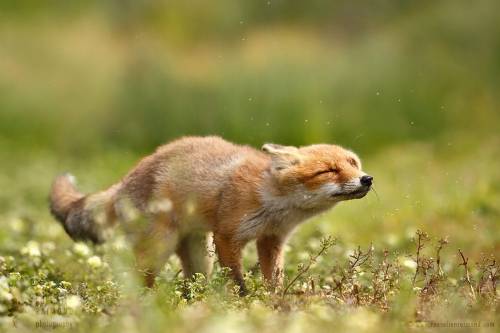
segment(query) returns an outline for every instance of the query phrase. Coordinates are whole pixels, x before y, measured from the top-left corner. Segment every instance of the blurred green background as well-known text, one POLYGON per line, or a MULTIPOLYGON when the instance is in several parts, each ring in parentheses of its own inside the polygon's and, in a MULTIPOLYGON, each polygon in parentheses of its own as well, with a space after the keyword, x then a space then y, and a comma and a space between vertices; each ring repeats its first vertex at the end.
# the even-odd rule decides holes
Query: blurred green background
MULTIPOLYGON (((366 171, 375 176, 379 196, 343 205, 330 215, 337 223, 310 224, 300 232, 305 237, 321 228, 323 234, 341 235, 348 242, 365 244, 380 236, 380 230, 386 231, 385 241, 399 239, 421 227, 447 235, 455 229, 455 237, 479 252, 500 248, 499 216, 500 176, 499 146, 500 96, 500 2, 492 0, 466 1, 235 1, 44 1, 2 1, 0 15, 0 158, 3 171, 0 177, 0 215, 43 220, 56 227, 48 213, 46 199, 51 181, 57 173, 67 170, 74 172, 86 192, 99 190, 117 181, 142 157, 161 144, 183 135, 216 134, 230 140, 259 147, 265 142, 302 145, 321 142, 336 143, 352 148, 363 158, 366 171), (456 233, 457 225, 466 229, 456 233)), ((0 238, 10 238, 5 231, 0 238)))
POLYGON ((287 1, 283 0, 241 1, 155 1, 151 0, 81 1, 26 1, 2 1, 0 13, 0 138, 5 149, 20 150, 46 149, 61 154, 81 154, 115 148, 143 154, 178 136, 196 134, 217 134, 234 141, 256 145, 271 141, 289 144, 307 144, 315 142, 338 142, 368 156, 386 146, 409 141, 434 141, 452 133, 460 136, 487 137, 498 130, 500 95, 500 45, 499 2, 494 0, 394 1, 287 1))
MULTIPOLYGON (((398 239, 420 227, 448 235, 454 229, 457 238, 479 251, 500 248, 499 216, 500 178, 499 144, 500 98, 500 2, 492 0, 466 1, 244 1, 226 0, 216 1, 31 1, 2 1, 0 13, 0 163, 0 207, 1 215, 43 220, 56 227, 48 213, 46 200, 51 181, 57 173, 68 170, 79 178, 83 191, 92 192, 115 183, 144 155, 149 154, 157 146, 183 135, 216 134, 230 140, 259 147, 266 142, 301 145, 321 142, 338 143, 359 152, 367 172, 375 176, 379 199, 372 195, 366 199, 343 205, 326 217, 337 221, 310 224, 301 231, 304 237, 322 228, 322 233, 340 235, 347 241, 366 244, 379 236, 380 229, 398 239), (456 233, 457 226, 467 229, 456 233)), ((0 238, 10 238, 5 231, 0 238)))

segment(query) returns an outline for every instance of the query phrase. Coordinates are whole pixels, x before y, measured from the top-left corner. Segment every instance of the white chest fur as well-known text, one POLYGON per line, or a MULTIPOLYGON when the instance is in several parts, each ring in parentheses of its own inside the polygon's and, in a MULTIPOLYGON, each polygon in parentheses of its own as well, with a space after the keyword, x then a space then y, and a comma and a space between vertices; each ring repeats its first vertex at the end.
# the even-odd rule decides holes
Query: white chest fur
POLYGON ((261 208, 254 212, 244 216, 238 230, 240 239, 247 240, 257 238, 263 235, 277 235, 285 238, 297 225, 311 217, 331 208, 334 204, 322 205, 318 207, 309 204, 310 199, 300 192, 293 195, 281 196, 282 197, 263 194, 262 199, 263 204, 261 208))

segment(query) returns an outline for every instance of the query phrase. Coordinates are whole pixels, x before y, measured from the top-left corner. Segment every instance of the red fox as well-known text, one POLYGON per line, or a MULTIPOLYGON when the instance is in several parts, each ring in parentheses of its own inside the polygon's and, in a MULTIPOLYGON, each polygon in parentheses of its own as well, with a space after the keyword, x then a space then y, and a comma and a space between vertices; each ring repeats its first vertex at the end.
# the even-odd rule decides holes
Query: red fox
POLYGON ((170 255, 175 252, 181 260, 184 275, 188 277, 196 273, 210 274, 213 256, 207 255, 207 245, 212 235, 220 264, 228 268, 241 293, 246 294, 242 270, 242 248, 255 238, 261 271, 265 279, 271 283, 279 283, 283 264, 283 245, 296 226, 310 217, 331 208, 341 201, 362 198, 370 191, 373 178, 361 171, 361 161, 355 153, 335 145, 321 144, 299 147, 264 144, 261 151, 250 147, 233 144, 217 136, 204 137, 184 137, 158 148, 153 154, 142 159, 120 182, 101 192, 85 195, 76 190, 73 176, 66 174, 55 178, 50 196, 51 212, 60 222, 70 237, 75 240, 88 240, 100 244, 107 238, 107 231, 116 224, 133 225, 127 215, 127 209, 131 206, 150 222, 137 224, 132 233, 138 266, 145 272, 146 284, 152 286, 156 275, 170 255))

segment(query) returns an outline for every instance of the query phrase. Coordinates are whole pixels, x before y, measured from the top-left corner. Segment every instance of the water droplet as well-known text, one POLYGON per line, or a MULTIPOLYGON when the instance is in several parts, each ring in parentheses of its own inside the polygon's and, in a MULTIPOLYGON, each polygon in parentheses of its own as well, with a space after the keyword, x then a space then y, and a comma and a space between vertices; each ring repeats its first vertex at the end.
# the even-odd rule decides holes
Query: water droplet
POLYGON ((380 92, 377 91, 376 94, 378 97, 380 94, 380 92))

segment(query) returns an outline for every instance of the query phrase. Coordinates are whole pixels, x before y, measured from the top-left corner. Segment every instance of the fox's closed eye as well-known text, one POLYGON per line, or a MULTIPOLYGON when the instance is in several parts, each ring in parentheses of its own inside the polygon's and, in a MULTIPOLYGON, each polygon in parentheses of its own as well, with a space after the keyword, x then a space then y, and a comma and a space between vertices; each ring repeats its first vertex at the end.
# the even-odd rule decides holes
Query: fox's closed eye
POLYGON ((328 168, 330 169, 326 169, 318 171, 315 175, 316 176, 323 174, 330 173, 338 173, 338 169, 336 168, 328 168))

